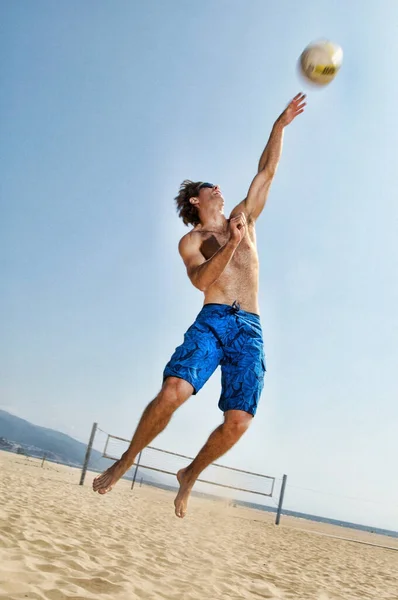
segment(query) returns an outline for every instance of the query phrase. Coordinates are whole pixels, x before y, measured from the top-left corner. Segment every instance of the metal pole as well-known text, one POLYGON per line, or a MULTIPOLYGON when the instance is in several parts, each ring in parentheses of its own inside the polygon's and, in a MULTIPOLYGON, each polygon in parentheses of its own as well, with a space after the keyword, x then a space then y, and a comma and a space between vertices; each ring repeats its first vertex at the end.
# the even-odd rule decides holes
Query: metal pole
POLYGON ((287 478, 286 474, 283 475, 281 490, 280 494, 278 507, 275 524, 279 526, 284 496, 287 478))
POLYGON ((110 437, 110 436, 108 433, 107 439, 105 445, 104 451, 103 452, 103 456, 106 456, 106 453, 108 444, 110 437))
POLYGON ((138 461, 137 459, 136 468, 134 473, 133 482, 132 480, 131 490, 135 489, 134 488, 134 485, 136 480, 138 469, 140 462, 142 454, 142 451, 141 451, 138 456, 138 461))
POLYGON ((83 485, 84 483, 86 473, 91 453, 93 443, 96 432, 98 425, 98 423, 94 422, 92 428, 90 437, 86 452, 80 480, 79 485, 83 485))

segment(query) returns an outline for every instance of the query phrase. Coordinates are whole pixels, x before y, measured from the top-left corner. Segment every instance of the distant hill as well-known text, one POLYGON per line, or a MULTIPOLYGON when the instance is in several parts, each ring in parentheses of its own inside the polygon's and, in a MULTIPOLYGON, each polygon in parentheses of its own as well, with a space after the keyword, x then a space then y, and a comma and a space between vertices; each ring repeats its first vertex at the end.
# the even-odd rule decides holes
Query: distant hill
MULTIPOLYGON (((0 436, 9 442, 13 442, 27 449, 31 447, 33 455, 46 452, 52 454, 55 460, 57 459, 68 464, 79 465, 83 464, 86 449, 86 445, 78 441, 63 433, 50 429, 38 426, 0 409, 0 436)), ((93 451, 99 458, 101 455, 98 451, 93 451)))
MULTIPOLYGON (((63 433, 33 424, 4 410, 0 410, 0 450, 22 453, 42 458, 45 453, 48 460, 78 467, 83 465, 86 451, 86 445, 63 433)), ((101 453, 92 448, 89 469, 102 472, 114 462, 102 457, 101 453)), ((144 476, 145 481, 153 483, 154 479, 145 472, 145 476, 138 470, 138 477, 144 476)))

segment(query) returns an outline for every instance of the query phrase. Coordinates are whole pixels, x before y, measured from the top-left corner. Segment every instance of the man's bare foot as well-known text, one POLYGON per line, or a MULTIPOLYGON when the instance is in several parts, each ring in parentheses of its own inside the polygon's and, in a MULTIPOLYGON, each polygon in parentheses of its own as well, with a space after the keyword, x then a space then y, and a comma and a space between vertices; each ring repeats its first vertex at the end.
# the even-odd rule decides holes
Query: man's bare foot
POLYGON ((94 491, 102 495, 112 490, 113 487, 124 474, 128 470, 129 466, 126 463, 119 460, 99 476, 94 479, 92 486, 94 491))
POLYGON ((189 482, 186 473, 187 468, 178 471, 177 476, 180 486, 180 488, 174 502, 175 508, 175 513, 177 517, 182 518, 186 515, 188 502, 191 491, 193 486, 191 482, 189 482))

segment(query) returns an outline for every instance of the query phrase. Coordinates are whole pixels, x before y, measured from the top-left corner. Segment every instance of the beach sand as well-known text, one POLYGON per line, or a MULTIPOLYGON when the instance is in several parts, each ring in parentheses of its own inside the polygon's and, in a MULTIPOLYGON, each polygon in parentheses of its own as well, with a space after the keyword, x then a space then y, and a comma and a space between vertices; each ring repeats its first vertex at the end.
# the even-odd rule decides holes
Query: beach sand
POLYGON ((273 599, 332 600, 349 599, 398 600, 398 551, 337 539, 331 535, 398 548, 398 539, 291 518, 283 517, 279 528, 274 525, 274 515, 265 512, 231 506, 229 502, 192 497, 187 517, 181 521, 173 513, 173 493, 146 486, 138 487, 132 492, 128 481, 121 481, 112 492, 102 497, 91 491, 92 473, 88 473, 85 486, 79 486, 80 471, 47 462, 41 469, 41 461, 0 451, 0 599, 65 600, 136 600, 243 600, 264 598, 273 599))

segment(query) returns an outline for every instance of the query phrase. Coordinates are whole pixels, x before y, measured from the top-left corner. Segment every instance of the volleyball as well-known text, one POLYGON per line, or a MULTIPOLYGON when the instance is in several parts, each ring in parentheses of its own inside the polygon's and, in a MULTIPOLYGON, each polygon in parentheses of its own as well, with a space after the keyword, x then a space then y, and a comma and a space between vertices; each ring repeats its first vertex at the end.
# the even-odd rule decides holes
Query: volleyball
POLYGON ((330 83, 336 76, 341 66, 343 57, 343 52, 340 46, 329 41, 318 41, 307 46, 301 55, 299 61, 302 74, 310 81, 320 86, 324 86, 330 83))

